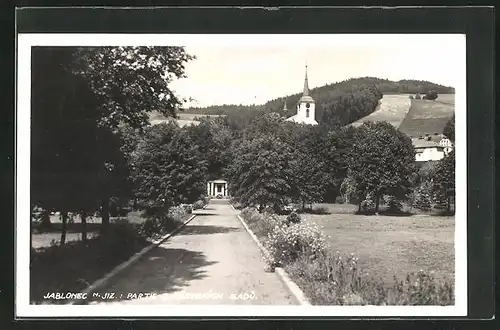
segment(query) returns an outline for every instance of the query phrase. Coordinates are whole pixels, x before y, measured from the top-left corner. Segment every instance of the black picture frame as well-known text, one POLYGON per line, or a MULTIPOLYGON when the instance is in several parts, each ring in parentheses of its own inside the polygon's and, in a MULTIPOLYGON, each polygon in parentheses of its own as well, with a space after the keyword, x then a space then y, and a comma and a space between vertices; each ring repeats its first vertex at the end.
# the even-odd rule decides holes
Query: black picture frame
MULTIPOLYGON (((468 232, 468 316, 457 318, 435 318, 432 322, 423 316, 419 326, 440 327, 446 322, 458 325, 466 319, 490 320, 495 312, 494 259, 494 216, 495 212, 494 177, 495 70, 494 61, 494 10, 490 7, 421 7, 385 9, 380 7, 370 8, 348 8, 314 7, 302 8, 284 7, 274 11, 263 8, 172 8, 124 9, 114 8, 20 8, 14 13, 9 11, 7 22, 12 23, 15 16, 15 33, 305 33, 465 33, 467 37, 467 86, 468 232)), ((11 109, 3 122, 7 125, 2 131, 4 144, 8 154, 4 174, 9 186, 15 189, 15 107, 14 88, 7 88, 3 90, 4 109, 11 109)), ((14 303, 14 245, 12 234, 15 230, 14 221, 5 221, 7 226, 3 233, 5 259, 11 268, 2 275, 2 288, 0 295, 14 303)), ((15 47, 12 53, 3 50, 5 72, 11 72, 4 86, 15 86, 15 47)), ((102 318, 103 326, 118 327, 164 326, 153 320, 145 320, 140 324, 102 318)), ((313 318, 301 318, 302 320, 280 320, 279 328, 308 328, 313 318)), ((205 325, 224 328, 253 326, 248 321, 235 324, 236 320, 211 320, 205 325)), ((77 320, 61 323, 53 319, 49 328, 76 327, 77 320)), ((17 320, 14 325, 36 327, 45 322, 32 320, 17 320)), ((5 202, 15 218, 15 195, 10 193, 5 202)), ((389 327, 412 326, 408 321, 383 321, 389 327)), ((342 319, 346 328, 365 327, 356 321, 346 321, 342 319)), ((329 320, 315 320, 313 327, 330 327, 329 320)), ((1 35, 11 39, 11 47, 14 41, 7 31, 1 35)), ((187 327, 186 322, 179 322, 175 326, 187 327)), ((191 320, 190 326, 196 326, 197 320, 191 320)), ((259 321, 255 326, 260 328, 265 326, 259 321)), ((266 322, 266 327, 273 325, 266 322)), ((97 327, 87 323, 92 328, 97 327)))

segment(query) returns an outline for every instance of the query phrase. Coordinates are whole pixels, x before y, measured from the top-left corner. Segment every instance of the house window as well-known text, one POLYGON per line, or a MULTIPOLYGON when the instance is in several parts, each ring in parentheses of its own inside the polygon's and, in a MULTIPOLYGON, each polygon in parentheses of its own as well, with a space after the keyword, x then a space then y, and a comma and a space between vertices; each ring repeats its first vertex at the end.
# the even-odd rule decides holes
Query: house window
POLYGON ((306 116, 308 119, 309 115, 309 109, 306 109, 306 116))

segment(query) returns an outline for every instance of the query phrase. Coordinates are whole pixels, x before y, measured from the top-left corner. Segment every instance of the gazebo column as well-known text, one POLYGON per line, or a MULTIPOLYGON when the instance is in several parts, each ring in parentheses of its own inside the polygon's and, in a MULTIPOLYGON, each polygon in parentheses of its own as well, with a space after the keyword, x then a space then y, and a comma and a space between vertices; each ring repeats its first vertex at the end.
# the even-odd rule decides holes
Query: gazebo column
POLYGON ((207 182, 207 196, 210 196, 210 182, 207 182))

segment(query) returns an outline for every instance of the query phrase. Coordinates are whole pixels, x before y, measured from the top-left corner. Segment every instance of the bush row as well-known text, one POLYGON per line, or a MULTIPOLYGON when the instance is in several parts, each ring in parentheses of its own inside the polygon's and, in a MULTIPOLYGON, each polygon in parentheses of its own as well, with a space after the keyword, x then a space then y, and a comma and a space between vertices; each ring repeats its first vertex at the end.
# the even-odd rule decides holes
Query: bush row
POLYGON ((146 221, 139 227, 139 232, 149 237, 162 236, 175 229, 185 220, 187 216, 191 214, 195 210, 203 208, 209 202, 208 198, 201 198, 201 199, 192 204, 183 204, 170 208, 166 214, 154 214, 148 217, 146 221))
POLYGON ((302 288, 314 304, 327 305, 449 305, 454 303, 453 283, 449 280, 437 281, 433 276, 422 271, 408 274, 405 280, 401 281, 395 278, 393 284, 387 284, 382 280, 367 275, 358 268, 358 259, 353 255, 342 255, 334 252, 328 243, 328 238, 318 226, 302 220, 298 214, 292 213, 286 217, 282 217, 266 213, 259 213, 256 209, 246 208, 242 210, 241 215, 250 228, 263 243, 269 253, 265 257, 269 269, 284 267, 302 288))

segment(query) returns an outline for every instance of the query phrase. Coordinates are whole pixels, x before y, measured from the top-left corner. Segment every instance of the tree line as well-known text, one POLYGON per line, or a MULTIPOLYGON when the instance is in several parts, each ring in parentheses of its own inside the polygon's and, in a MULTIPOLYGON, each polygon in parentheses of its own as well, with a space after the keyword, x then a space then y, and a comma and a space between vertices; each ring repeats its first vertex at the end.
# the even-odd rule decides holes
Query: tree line
POLYGON ((403 201, 423 210, 428 210, 432 207, 449 211, 454 192, 455 168, 454 152, 448 155, 429 169, 421 169, 415 160, 415 153, 411 138, 385 122, 368 122, 356 128, 352 126, 330 128, 324 125, 312 126, 289 122, 277 113, 266 114, 251 122, 233 142, 231 148, 231 159, 224 174, 229 179, 231 195, 244 206, 255 206, 261 211, 270 208, 277 212, 283 209, 283 206, 292 202, 300 204, 304 208, 307 204, 340 201, 358 205, 358 212, 368 214, 379 213, 381 203, 385 204, 390 212, 401 212, 403 201))
MULTIPOLYGON (((454 88, 433 83, 428 81, 412 80, 389 81, 391 80, 372 77, 361 77, 359 78, 353 78, 311 89, 310 91, 311 95, 317 102, 317 118, 327 122, 333 122, 337 121, 341 125, 346 125, 367 115, 376 108, 371 105, 367 107, 365 102, 374 102, 367 99, 371 93, 376 100, 380 99, 383 94, 424 94, 431 90, 441 94, 452 94, 455 92, 454 88), (332 110, 337 109, 340 103, 342 106, 342 113, 338 114, 332 110), (361 98, 364 99, 361 105, 358 100, 361 98)), ((262 110, 267 113, 274 112, 280 113, 283 109, 285 101, 290 112, 293 112, 302 93, 297 93, 291 95, 280 97, 269 101, 262 105, 227 105, 203 107, 195 107, 184 110, 188 113, 197 113, 211 115, 228 115, 234 112, 257 113, 262 110)))

